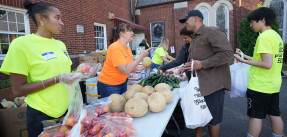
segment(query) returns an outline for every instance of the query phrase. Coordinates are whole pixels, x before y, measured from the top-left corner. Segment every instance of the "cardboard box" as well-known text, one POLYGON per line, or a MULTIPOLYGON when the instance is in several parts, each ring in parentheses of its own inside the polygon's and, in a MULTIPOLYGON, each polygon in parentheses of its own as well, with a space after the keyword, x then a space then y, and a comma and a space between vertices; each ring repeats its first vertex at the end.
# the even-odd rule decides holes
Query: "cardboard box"
MULTIPOLYGON (((0 136, 3 137, 28 137, 28 133, 26 129, 26 107, 18 107, 20 108, 1 109, 0 110, 0 136)), ((4 99, 4 98, 9 101, 13 101, 15 97, 16 96, 13 96, 11 88, 9 89, 0 90, 0 100, 4 99)))
POLYGON ((90 56, 95 56, 96 57, 103 56, 101 53, 101 52, 92 51, 90 54, 90 56))

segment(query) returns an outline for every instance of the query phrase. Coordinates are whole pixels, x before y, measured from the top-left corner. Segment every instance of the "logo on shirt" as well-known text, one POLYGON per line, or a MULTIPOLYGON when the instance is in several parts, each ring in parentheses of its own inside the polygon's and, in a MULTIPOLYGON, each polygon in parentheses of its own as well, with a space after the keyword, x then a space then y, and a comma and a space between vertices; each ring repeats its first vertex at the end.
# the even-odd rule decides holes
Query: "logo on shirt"
POLYGON ((280 43, 279 46, 278 54, 275 54, 275 59, 278 58, 277 63, 283 63, 283 54, 284 48, 282 43, 280 43))
POLYGON ((48 52, 43 54, 42 55, 46 61, 50 60, 54 58, 57 58, 55 54, 52 52, 48 52))
POLYGON ((68 57, 68 55, 66 51, 63 51, 66 56, 68 57))

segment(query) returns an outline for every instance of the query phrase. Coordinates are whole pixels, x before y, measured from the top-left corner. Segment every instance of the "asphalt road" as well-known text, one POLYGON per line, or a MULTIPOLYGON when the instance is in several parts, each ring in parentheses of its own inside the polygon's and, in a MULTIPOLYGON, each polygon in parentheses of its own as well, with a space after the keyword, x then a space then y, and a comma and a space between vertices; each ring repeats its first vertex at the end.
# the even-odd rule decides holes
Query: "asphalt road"
MULTIPOLYGON (((247 105, 246 100, 246 98, 230 98, 229 96, 229 92, 226 92, 225 96, 224 115, 223 119, 223 123, 221 127, 220 137, 246 137, 248 128, 248 118, 246 110, 247 105)), ((180 111, 180 107, 177 107, 173 115, 177 121, 179 125, 180 129, 180 134, 178 134, 178 131, 172 119, 171 121, 170 119, 169 123, 166 128, 167 129, 165 133, 164 132, 163 137, 194 137, 195 135, 195 131, 191 129, 185 128, 183 119, 181 118, 180 111)), ((280 103, 281 115, 283 120, 284 126, 284 137, 287 137, 287 77, 283 77, 282 80, 282 84, 280 92, 280 103)), ((271 124, 269 120, 267 116, 263 123, 261 132, 260 137, 272 137, 272 133, 271 124)), ((204 137, 209 137, 209 135, 207 127, 205 127, 204 130, 204 137)))

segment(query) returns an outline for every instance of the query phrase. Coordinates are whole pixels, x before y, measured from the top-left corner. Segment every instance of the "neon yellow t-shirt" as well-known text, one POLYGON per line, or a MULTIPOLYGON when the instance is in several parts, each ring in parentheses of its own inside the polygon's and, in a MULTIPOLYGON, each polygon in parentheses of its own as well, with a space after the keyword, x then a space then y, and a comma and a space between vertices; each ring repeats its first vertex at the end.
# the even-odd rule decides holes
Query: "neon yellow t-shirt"
POLYGON ((161 57, 162 56, 166 57, 167 53, 168 52, 164 50, 163 47, 159 47, 155 50, 154 54, 152 58, 152 62, 158 65, 160 65, 164 62, 163 61, 161 57))
MULTIPOLYGON (((30 35, 22 36, 14 40, 13 40, 9 48, 8 52, 2 65, 0 71, 6 74, 14 73, 21 74, 27 76, 27 83, 39 82, 43 80, 49 79, 58 75, 62 73, 71 73, 71 65, 72 63, 67 52, 65 44, 58 40, 41 37, 34 34, 28 34, 30 35)), ((46 114, 52 117, 57 118, 63 115, 67 109, 69 104, 69 94, 66 89, 64 84, 57 84, 46 88, 40 91, 32 93, 27 95, 25 101, 29 106, 46 114)))
POLYGON ((276 31, 272 30, 266 30, 262 33, 261 33, 257 39, 253 55, 253 61, 261 60, 262 59, 260 53, 272 54, 273 56, 273 61, 272 68, 268 70, 268 69, 252 66, 250 70, 249 77, 248 88, 252 90, 264 93, 273 94, 271 93, 276 93, 280 91, 281 83, 282 82, 281 73, 283 58, 283 50, 284 50, 282 38, 280 36, 276 31))

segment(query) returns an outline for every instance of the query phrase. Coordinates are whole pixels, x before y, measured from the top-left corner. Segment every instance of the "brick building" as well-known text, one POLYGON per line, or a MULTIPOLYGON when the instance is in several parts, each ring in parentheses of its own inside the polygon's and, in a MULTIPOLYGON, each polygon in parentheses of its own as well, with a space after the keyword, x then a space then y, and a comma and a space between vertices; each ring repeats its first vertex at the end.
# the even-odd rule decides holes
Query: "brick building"
MULTIPOLYGON (((274 7, 278 15, 278 19, 280 24, 280 31, 285 44, 287 40, 287 0, 235 0, 214 0, 102 0, 104 1, 96 0, 33 0, 36 1, 47 1, 57 6, 62 13, 65 26, 62 34, 54 37, 64 42, 73 61, 73 68, 78 65, 78 57, 97 49, 107 49, 109 42, 109 36, 112 28, 123 22, 128 23, 133 25, 135 29, 134 41, 130 43, 131 48, 133 51, 143 38, 147 38, 150 45, 157 45, 161 37, 166 36, 170 41, 170 45, 175 47, 175 52, 178 53, 184 40, 179 36, 179 32, 183 26, 177 20, 181 18, 191 9, 198 9, 202 11, 204 15, 204 23, 208 26, 217 26, 221 28, 225 31, 232 46, 238 46, 236 40, 236 32, 238 32, 240 20, 245 17, 250 10, 254 10, 260 1, 265 5, 274 7), (114 13, 115 19, 111 19, 113 16, 114 13)), ((0 0, 0 64, 4 59, 8 49, 9 45, 14 38, 19 36, 28 34, 36 31, 36 27, 32 20, 27 18, 25 15, 26 10, 23 7, 23 0, 0 0)), ((0 73, 0 80, 8 77, 0 73)), ((178 54, 172 54, 174 57, 178 54)))
POLYGON ((187 12, 193 9, 199 9, 203 13, 204 17, 204 24, 207 26, 216 26, 220 28, 225 31, 232 47, 238 46, 236 34, 239 28, 240 22, 246 16, 249 11, 256 9, 259 2, 263 3, 264 5, 272 7, 276 9, 277 15, 278 20, 280 24, 280 29, 281 35, 285 43, 287 42, 287 4, 287 0, 186 0, 138 0, 136 7, 136 19, 137 23, 142 25, 150 29, 150 31, 145 33, 148 40, 153 45, 158 45, 158 40, 153 33, 153 29, 159 25, 162 25, 164 29, 162 36, 166 36, 170 41, 170 45, 174 45, 176 50, 177 55, 181 47, 184 43, 182 39, 179 34, 179 32, 184 26, 177 21, 181 18, 184 17, 187 12))

